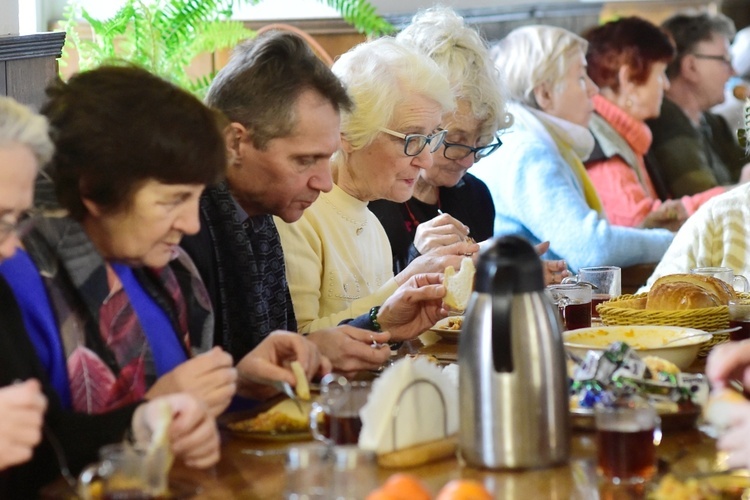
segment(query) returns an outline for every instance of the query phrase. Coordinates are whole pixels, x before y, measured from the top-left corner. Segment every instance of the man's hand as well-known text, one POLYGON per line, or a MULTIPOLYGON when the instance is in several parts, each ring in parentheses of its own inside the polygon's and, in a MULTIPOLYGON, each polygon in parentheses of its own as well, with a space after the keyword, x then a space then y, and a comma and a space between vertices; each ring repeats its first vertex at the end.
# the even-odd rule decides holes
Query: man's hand
POLYGON ((349 375, 361 370, 371 370, 380 368, 390 357, 390 349, 387 343, 391 337, 388 332, 378 333, 345 325, 341 325, 336 327, 320 330, 311 333, 306 337, 318 346, 321 352, 330 359, 335 371, 349 375))
POLYGON ((380 309, 378 315, 378 322, 384 330, 390 332, 392 341, 399 341, 411 339, 433 326, 438 321, 449 314, 442 304, 442 300, 446 292, 445 288, 442 284, 443 275, 438 273, 414 275, 403 285, 398 288, 385 302, 380 309))
POLYGON ((233 365, 232 357, 219 347, 215 347, 208 352, 187 360, 168 373, 159 378, 146 395, 146 399, 152 399, 159 396, 180 392, 186 392, 205 402, 213 416, 217 416, 223 412, 229 404, 236 391, 237 385, 237 373, 233 365))
POLYGON ((323 376, 332 370, 331 361, 321 351, 315 343, 311 342, 308 338, 296 333, 280 331, 275 331, 270 334, 254 349, 243 358, 237 365, 239 377, 239 387, 238 391, 240 395, 257 399, 264 399, 279 393, 272 383, 279 381, 287 382, 296 387, 296 378, 290 366, 292 361, 298 361, 304 370, 308 380, 317 375, 323 376))
POLYGON ((25 382, 5 387, 0 390, 0 470, 28 461, 32 457, 34 448, 41 441, 44 416, 47 406, 47 400, 42 393, 39 382, 35 380, 29 380, 25 382))

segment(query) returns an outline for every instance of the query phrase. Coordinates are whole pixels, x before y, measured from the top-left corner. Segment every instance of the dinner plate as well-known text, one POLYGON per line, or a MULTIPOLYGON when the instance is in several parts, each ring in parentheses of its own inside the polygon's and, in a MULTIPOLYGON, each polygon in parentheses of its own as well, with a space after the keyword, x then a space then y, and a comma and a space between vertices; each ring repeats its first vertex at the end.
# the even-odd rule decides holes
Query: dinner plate
POLYGON ((450 321, 455 318, 461 318, 461 321, 463 321, 464 316, 449 316, 439 321, 429 330, 436 333, 446 340, 457 341, 460 335, 461 331, 460 329, 453 329, 448 327, 450 321))
MULTIPOLYGON (((701 406, 692 404, 682 408, 675 412, 659 411, 659 415, 661 419, 661 427, 662 431, 684 430, 695 427, 698 418, 701 414, 701 406)), ((571 426, 576 429, 583 430, 595 430, 594 412, 592 408, 579 408, 570 408, 571 426)))
MULTIPOLYGON (((241 429, 231 424, 236 424, 245 420, 249 420, 266 411, 287 398, 285 397, 276 397, 252 409, 234 412, 222 415, 217 420, 219 425, 235 436, 254 440, 265 441, 301 441, 313 439, 310 430, 282 432, 280 431, 258 431, 241 429)), ((301 402, 309 407, 306 409, 309 411, 310 402, 301 402)))

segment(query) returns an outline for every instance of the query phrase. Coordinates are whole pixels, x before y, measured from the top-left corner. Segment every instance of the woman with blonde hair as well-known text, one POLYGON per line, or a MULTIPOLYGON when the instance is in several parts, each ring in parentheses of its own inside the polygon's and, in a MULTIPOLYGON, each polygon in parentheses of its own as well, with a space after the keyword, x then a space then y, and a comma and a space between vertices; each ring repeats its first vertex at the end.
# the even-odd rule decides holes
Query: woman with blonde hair
POLYGON ((297 222, 288 224, 276 219, 284 251, 289 285, 299 330, 306 332, 337 325, 340 321, 371 311, 376 315, 378 306, 409 278, 422 272, 442 272, 448 264, 459 268, 462 255, 477 251, 477 245, 462 241, 416 260, 394 278, 392 269, 391 248, 386 234, 377 218, 367 208, 369 202, 380 199, 404 202, 411 197, 420 172, 433 164, 432 152, 438 150, 447 132, 442 127, 442 115, 454 107, 453 96, 447 80, 430 59, 390 38, 383 38, 359 45, 340 57, 331 69, 342 81, 355 104, 353 111, 342 113, 341 147, 332 157, 334 184, 332 191, 322 194, 297 222))
POLYGON ((490 187, 496 209, 495 234, 517 234, 535 244, 550 240, 551 246, 545 257, 565 260, 572 269, 605 264, 624 267, 640 263, 658 261, 671 241, 674 234, 664 229, 636 229, 612 225, 607 219, 601 202, 583 164, 593 150, 594 140, 587 127, 594 109, 592 100, 598 89, 586 73, 586 40, 562 28, 538 25, 515 29, 495 47, 495 64, 506 82, 514 124, 503 137, 504 144, 497 153, 479 162, 473 172, 490 187))

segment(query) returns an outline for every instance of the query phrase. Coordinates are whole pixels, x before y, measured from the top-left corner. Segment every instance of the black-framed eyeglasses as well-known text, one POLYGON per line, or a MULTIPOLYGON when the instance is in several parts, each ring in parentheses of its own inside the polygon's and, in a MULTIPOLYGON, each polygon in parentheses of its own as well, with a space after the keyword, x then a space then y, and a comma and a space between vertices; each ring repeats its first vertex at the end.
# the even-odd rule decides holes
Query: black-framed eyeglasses
POLYGON ((501 140, 497 137, 497 142, 483 146, 477 147, 472 147, 467 145, 455 143, 451 143, 447 141, 443 141, 445 158, 453 160, 461 160, 467 157, 473 153, 475 162, 484 158, 495 152, 502 144, 501 140))
POLYGON ((33 226, 33 222, 32 218, 36 212, 31 210, 22 213, 13 223, 5 219, 0 218, 0 243, 4 242, 14 233, 21 237, 25 235, 33 226))
POLYGON ((379 127, 379 131, 386 133, 390 135, 404 140, 404 154, 407 156, 418 156, 429 143, 430 145, 430 153, 437 151, 442 144, 447 133, 447 130, 441 130, 428 136, 421 134, 404 134, 383 127, 379 127))
POLYGON ((728 55, 713 55, 696 53, 692 53, 693 56, 699 59, 703 59, 714 60, 724 63, 731 67, 732 65, 731 57, 728 55))

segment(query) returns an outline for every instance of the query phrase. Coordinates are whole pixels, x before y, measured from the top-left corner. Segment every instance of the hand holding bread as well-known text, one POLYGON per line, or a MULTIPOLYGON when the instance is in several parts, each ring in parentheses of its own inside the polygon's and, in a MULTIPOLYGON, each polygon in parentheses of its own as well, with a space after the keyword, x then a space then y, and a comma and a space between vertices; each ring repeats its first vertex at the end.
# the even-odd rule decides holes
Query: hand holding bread
POLYGON ((457 273, 453 266, 448 266, 445 270, 444 284, 446 289, 446 294, 444 300, 445 305, 454 310, 464 312, 467 306, 474 287, 474 277, 476 270, 471 258, 466 257, 462 260, 460 269, 457 273))

